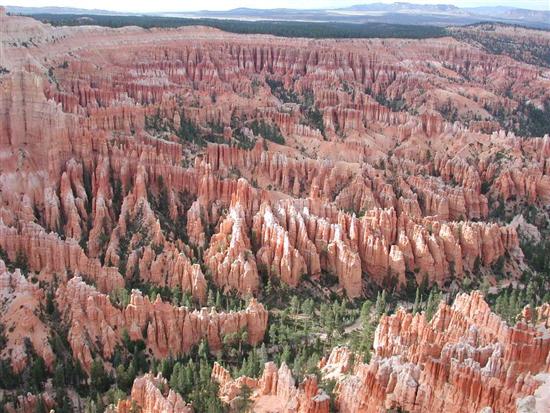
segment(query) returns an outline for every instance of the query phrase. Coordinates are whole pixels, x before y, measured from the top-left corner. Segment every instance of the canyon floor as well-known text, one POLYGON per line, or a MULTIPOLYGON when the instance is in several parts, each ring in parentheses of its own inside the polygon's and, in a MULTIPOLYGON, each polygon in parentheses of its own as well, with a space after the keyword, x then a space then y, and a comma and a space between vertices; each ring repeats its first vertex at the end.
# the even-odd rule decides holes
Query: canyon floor
POLYGON ((27 17, 11 16, 0 11, 0 412, 270 412, 319 413, 438 412, 461 413, 550 412, 550 69, 541 51, 550 50, 550 33, 508 26, 456 28, 453 36, 422 39, 314 39, 232 34, 208 27, 158 28, 53 27, 27 17))

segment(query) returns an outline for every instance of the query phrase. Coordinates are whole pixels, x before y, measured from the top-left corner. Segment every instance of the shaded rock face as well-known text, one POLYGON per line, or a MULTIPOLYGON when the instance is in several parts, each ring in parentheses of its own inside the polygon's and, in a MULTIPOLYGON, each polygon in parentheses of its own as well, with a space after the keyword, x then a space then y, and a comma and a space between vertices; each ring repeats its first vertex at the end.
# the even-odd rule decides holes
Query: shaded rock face
POLYGON ((64 316, 70 323, 68 338, 73 354, 86 370, 89 369, 93 360, 92 353, 99 352, 106 360, 111 358, 117 345, 122 342, 123 331, 127 331, 131 340, 143 340, 154 356, 160 359, 187 353, 202 340, 206 340, 212 352, 220 350, 224 336, 245 330, 248 334, 248 344, 255 345, 262 341, 267 327, 267 310, 253 298, 246 309, 240 312, 218 313, 213 309, 203 308, 199 311, 193 311, 185 307, 176 307, 158 298, 153 302, 136 290, 132 292, 130 302, 126 308, 120 309, 114 306, 107 295, 101 293, 78 277, 74 277, 58 289, 56 300, 64 316))
MULTIPOLYGON (((442 411, 471 412, 489 408, 493 411, 516 411, 516 404, 522 399, 533 394, 541 383, 535 376, 540 372, 547 372, 550 366, 550 337, 542 331, 519 322, 511 328, 491 311, 479 292, 458 295, 452 307, 442 303, 431 321, 426 320, 424 314, 411 315, 400 309, 395 315, 382 317, 374 342, 375 356, 370 364, 356 364, 351 375, 341 378, 339 384, 338 405, 341 412, 375 412, 382 406, 386 408, 401 408, 410 412, 442 411)), ((322 370, 327 373, 337 370, 342 358, 335 350, 322 370)))
POLYGON ((254 379, 244 376, 232 379, 228 371, 216 362, 212 372, 212 379, 219 384, 219 395, 224 402, 230 405, 239 397, 242 387, 246 386, 251 389, 253 393, 252 398, 254 402, 252 409, 256 412, 303 413, 328 413, 330 406, 330 398, 323 390, 319 389, 316 376, 312 375, 306 377, 297 388, 291 372, 287 365, 283 363, 278 370, 273 361, 265 364, 261 379, 254 379))
POLYGON ((113 413, 130 413, 136 410, 136 406, 142 413, 193 413, 194 411, 191 405, 185 403, 180 394, 169 388, 167 380, 160 375, 155 377, 153 374, 148 373, 140 377, 137 377, 134 381, 129 399, 120 400, 116 406, 111 406, 107 408, 106 412, 113 413))

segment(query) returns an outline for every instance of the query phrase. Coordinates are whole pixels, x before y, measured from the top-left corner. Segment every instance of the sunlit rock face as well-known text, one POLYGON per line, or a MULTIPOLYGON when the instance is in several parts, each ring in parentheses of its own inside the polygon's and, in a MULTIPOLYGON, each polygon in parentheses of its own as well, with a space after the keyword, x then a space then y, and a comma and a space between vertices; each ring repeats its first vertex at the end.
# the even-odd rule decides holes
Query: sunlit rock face
POLYGON ((143 340, 157 358, 186 354, 204 339, 213 353, 220 350, 224 336, 242 331, 247 331, 249 344, 256 345, 262 341, 267 327, 267 313, 262 304, 252 299, 246 309, 239 312, 219 313, 214 309, 203 308, 199 311, 193 311, 185 307, 177 307, 158 298, 153 302, 136 290, 131 294, 129 305, 122 309, 115 307, 110 301, 109 296, 102 294, 78 277, 70 279, 66 287, 60 287, 57 292, 58 304, 66 319, 70 320, 69 343, 73 353, 85 369, 90 369, 93 360, 92 353, 100 351, 105 358, 111 358, 117 344, 121 343, 123 331, 126 331, 132 340, 143 340))
POLYGON ((168 387, 167 380, 160 376, 156 377, 149 373, 135 379, 131 391, 130 399, 124 399, 119 401, 116 406, 110 406, 106 411, 110 413, 128 413, 135 411, 136 407, 145 413, 194 413, 193 408, 182 399, 181 395, 168 387))
MULTIPOLYGON (((519 322, 514 326, 509 326, 490 310, 480 293, 460 294, 451 306, 441 303, 438 310, 431 320, 427 321, 424 313, 413 315, 402 310, 391 316, 383 316, 377 329, 374 344, 375 356, 369 364, 357 364, 351 367, 351 375, 340 375, 338 402, 340 411, 347 412, 363 411, 376 412, 382 405, 386 408, 401 408, 410 412, 439 411, 468 412, 477 411, 516 411, 516 407, 529 402, 531 395, 533 407, 531 411, 544 412, 548 402, 543 397, 533 398, 544 378, 550 367, 550 335, 542 329, 519 322)), ((327 373, 338 371, 340 357, 335 349, 322 370, 327 373)))
MULTIPOLYGON (((435 315, 428 322, 425 313, 411 314, 400 308, 394 315, 382 317, 375 333, 373 357, 369 364, 363 363, 346 347, 337 347, 319 363, 321 380, 336 380, 336 409, 342 412, 377 412, 389 409, 399 409, 410 412, 441 411, 464 412, 515 411, 546 412, 548 404, 547 378, 550 367, 550 336, 544 324, 545 305, 536 309, 541 316, 539 325, 526 324, 523 320, 511 327, 490 310, 481 293, 476 291, 469 294, 459 294, 452 305, 441 302, 435 315)), ((324 396, 318 389, 316 376, 307 377, 302 384, 296 385, 286 364, 278 368, 271 361, 265 365, 262 377, 256 380, 245 376, 234 378, 219 364, 214 367, 212 377, 220 386, 220 398, 230 405, 238 397, 243 386, 252 389, 254 404, 260 412, 268 406, 280 412, 298 411, 302 412, 325 411, 324 396)), ((523 318, 532 320, 528 309, 523 311, 523 318)))
POLYGON ((230 406, 235 404, 236 400, 239 396, 243 387, 247 386, 252 392, 253 405, 252 409, 256 412, 270 412, 275 411, 283 413, 297 412, 302 413, 328 413, 330 409, 330 398, 318 385, 316 375, 309 375, 297 386, 290 370, 284 362, 278 370, 273 361, 265 364, 262 376, 258 380, 243 376, 233 379, 228 371, 216 362, 212 372, 212 380, 219 384, 219 397, 230 406))

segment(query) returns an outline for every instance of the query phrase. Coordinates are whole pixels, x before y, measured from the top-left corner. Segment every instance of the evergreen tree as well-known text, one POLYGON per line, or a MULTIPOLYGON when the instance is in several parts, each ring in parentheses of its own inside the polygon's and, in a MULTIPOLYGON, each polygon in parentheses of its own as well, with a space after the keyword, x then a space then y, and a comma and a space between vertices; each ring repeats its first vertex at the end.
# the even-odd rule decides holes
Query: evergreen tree
POLYGON ((415 301, 413 307, 413 311, 412 309, 413 314, 420 312, 422 301, 420 290, 418 287, 416 290, 415 301))
POLYGON ((427 321, 430 321, 435 313, 439 305, 441 298, 440 294, 433 290, 429 293, 426 305, 426 307, 425 316, 427 321))
POLYGON ((48 411, 47 407, 41 395, 40 394, 37 398, 37 400, 34 409, 34 413, 47 413, 48 411))
POLYGON ((31 378, 33 387, 38 391, 42 390, 43 386, 43 382, 45 381, 47 375, 47 371, 45 363, 42 357, 36 356, 38 355, 33 354, 35 360, 32 360, 31 373, 31 378))
POLYGON ((132 363, 131 363, 127 370, 122 363, 116 367, 115 372, 116 370, 116 381, 118 388, 127 393, 131 388, 136 375, 135 369, 132 363))
POLYGON ((288 363, 290 360, 290 348, 286 343, 283 348, 283 350, 280 357, 280 364, 285 363, 289 364, 288 363))
POLYGON ((372 302, 368 300, 365 300, 365 301, 362 305, 360 314, 360 318, 363 324, 368 323, 370 319, 370 315, 372 307, 372 302))
POLYGON ((65 376, 65 367, 62 363, 58 361, 55 366, 53 380, 53 384, 55 388, 63 388, 67 382, 65 376))
POLYGON ((90 384, 91 390, 97 394, 104 393, 109 388, 110 384, 110 380, 104 368, 103 362, 99 359, 95 359, 92 363, 90 371, 90 384))
POLYGON ((178 391, 178 392, 183 394, 185 389, 184 383, 181 372, 183 371, 183 368, 180 362, 176 362, 172 370, 172 372, 169 381, 170 386, 173 390, 178 391))
POLYGON ((376 313, 379 317, 380 316, 386 313, 387 309, 386 296, 386 291, 382 290, 381 294, 380 291, 377 296, 376 304, 375 305, 376 313))
POLYGON ((265 343, 262 343, 258 352, 258 355, 259 363, 262 369, 263 369, 264 365, 268 362, 268 356, 266 348, 265 343))
POLYGON ((212 307, 215 306, 215 299, 212 290, 209 289, 208 291, 207 298, 207 305, 208 307, 212 307))
POLYGON ((240 393, 238 397, 235 402, 235 408, 236 412, 243 413, 250 412, 252 406, 252 402, 251 398, 252 394, 250 387, 245 384, 241 386, 240 393))

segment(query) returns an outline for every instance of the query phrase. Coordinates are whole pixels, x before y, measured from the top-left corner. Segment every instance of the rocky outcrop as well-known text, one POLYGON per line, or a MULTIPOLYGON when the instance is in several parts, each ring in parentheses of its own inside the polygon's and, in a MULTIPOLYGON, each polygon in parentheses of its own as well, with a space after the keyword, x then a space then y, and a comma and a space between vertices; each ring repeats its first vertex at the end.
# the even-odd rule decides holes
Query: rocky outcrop
POLYGON ((79 360, 85 369, 89 369, 93 360, 92 352, 100 352, 105 359, 111 358, 117 345, 121 343, 123 331, 126 330, 131 340, 144 340, 151 352, 158 358, 165 358, 171 355, 175 356, 187 353, 202 340, 206 340, 212 353, 221 350, 223 337, 229 334, 237 333, 244 330, 248 333, 248 344, 255 345, 262 341, 267 325, 267 312, 262 305, 252 298, 246 309, 239 312, 219 313, 212 309, 204 308, 194 311, 186 307, 177 307, 167 302, 163 302, 159 297, 153 302, 136 290, 132 291, 129 305, 121 309, 114 306, 107 295, 98 292, 95 288, 84 283, 78 276, 68 281, 67 285, 59 287, 56 297, 58 305, 64 316, 70 323, 68 340, 75 358, 79 360))
MULTIPOLYGON (((234 250, 214 254, 208 239, 234 198, 238 197, 246 223, 242 232, 254 231, 252 219, 266 202, 290 237, 288 243, 280 230, 272 246, 253 246, 256 260, 295 286, 303 272, 315 278, 322 270, 336 274, 341 288, 352 298, 362 294, 361 277, 382 286, 405 283, 405 273, 412 272, 442 286, 451 278, 471 271, 477 257, 487 267, 504 254, 495 229, 474 229, 473 241, 460 238, 453 221, 485 220, 490 197, 543 202, 548 198, 548 141, 537 137, 527 143, 501 132, 490 135, 468 130, 464 125, 449 124, 435 111, 443 89, 483 114, 485 104, 513 108, 513 103, 496 93, 501 87, 492 76, 501 79, 509 60, 445 42, 419 42, 412 47, 403 40, 360 42, 361 47, 324 40, 304 48, 301 40, 277 39, 276 45, 260 36, 253 45, 232 34, 222 41, 209 30, 200 29, 201 46, 189 41, 189 28, 163 34, 164 58, 149 44, 152 34, 137 30, 118 32, 94 29, 93 36, 81 36, 87 29, 56 29, 19 17, 9 17, 6 26, 14 41, 5 48, 14 70, 6 75, 0 112, 5 125, 7 170, 2 179, 2 217, 7 225, 36 220, 46 228, 82 241, 88 257, 101 259, 124 270, 125 260, 139 260, 144 251, 134 251, 137 240, 129 247, 136 257, 118 257, 120 241, 125 241, 126 214, 135 217, 137 207, 160 195, 160 178, 167 192, 168 214, 174 222, 183 215, 188 243, 210 250, 211 271, 220 277, 218 285, 244 293, 257 290, 253 265, 247 252, 228 267, 234 250), (230 117, 262 120, 278 125, 289 142, 275 150, 272 142, 259 139, 250 150, 236 147, 230 117), (347 210, 329 217, 309 209, 321 231, 331 236, 311 234, 314 223, 308 222, 308 242, 299 228, 303 210, 287 211, 283 221, 277 201, 288 197, 310 197, 318 204, 347 210), (197 122, 198 130, 214 131, 213 123, 223 127, 223 139, 233 145, 208 144, 204 156, 191 161, 187 137, 176 137, 183 120, 197 122), (450 68, 429 69, 424 62, 444 58, 451 59, 450 67, 480 76, 492 91, 481 98, 482 105, 469 97, 479 93, 455 93, 458 86, 450 68), (309 98, 322 116, 325 137, 300 105, 280 102, 258 74, 265 73, 298 96, 309 98), (38 33, 50 33, 37 48, 25 51, 39 59, 43 49, 53 53, 51 70, 26 65, 20 49, 21 28, 38 33), (85 53, 69 58, 67 54, 76 37, 86 40, 98 54, 85 53), (123 41, 127 50, 116 57, 104 45, 123 41), (419 115, 390 108, 397 101, 418 111, 419 115), (432 231, 433 221, 441 222, 442 234, 432 231), (369 58, 384 49, 379 61, 369 58), (387 102, 376 102, 373 96, 384 96, 387 102), (426 81, 427 72, 439 82, 426 81), (413 72, 404 60, 416 64, 413 72), (158 117, 156 131, 150 123, 158 117), (174 96, 185 96, 184 105, 174 96), (192 203, 180 202, 183 195, 192 203)), ((540 99, 536 91, 544 91, 545 81, 531 68, 516 62, 514 70, 528 85, 516 94, 540 99)), ((159 211, 144 206, 152 242, 171 240, 171 231, 155 222, 159 211)), ((186 275, 166 282, 200 295, 201 284, 191 286, 186 275)), ((164 256, 164 272, 177 263, 164 256)), ((515 236, 505 229, 505 245, 515 236)), ((144 280, 152 273, 143 262, 144 280)))
POLYGON ((348 219, 349 234, 352 244, 356 245, 364 267, 369 274, 382 285, 389 275, 396 277, 399 283, 404 283, 404 275, 405 269, 417 274, 419 283, 422 277, 427 276, 428 280, 442 285, 449 276, 461 276, 464 270, 472 271, 477 262, 486 265, 491 265, 507 251, 512 251, 518 248, 519 242, 515 230, 511 227, 501 227, 497 225, 474 222, 442 222, 428 218, 418 220, 402 213, 397 217, 394 209, 379 210, 375 209, 370 211, 361 219, 348 219))
POLYGON ((256 262, 251 251, 251 245, 248 235, 248 229, 244 213, 239 203, 230 208, 228 215, 221 223, 219 232, 211 237, 209 249, 205 251, 204 258, 205 263, 210 269, 214 282, 220 287, 226 290, 235 290, 245 294, 253 294, 258 292, 260 283, 256 262))
POLYGON ((258 214, 254 217, 253 230, 253 236, 259 248, 257 255, 257 262, 264 267, 268 275, 278 277, 285 283, 293 287, 297 286, 303 274, 307 273, 305 261, 297 249, 293 247, 286 231, 277 222, 270 207, 264 204, 258 214))
MULTIPOLYGON (((540 384, 534 375, 548 370, 549 364, 550 339, 546 333, 519 323, 511 328, 491 311, 479 292, 459 295, 452 306, 441 303, 437 312, 429 322, 423 314, 411 315, 400 308, 394 316, 383 316, 376 331, 374 344, 375 356, 370 364, 357 364, 349 377, 340 376, 338 395, 339 410, 343 412, 370 411, 375 412, 382 408, 400 408, 411 412, 436 411, 471 412, 488 407, 496 411, 515 411, 517 400, 533 394, 540 384)), ((324 371, 334 371, 333 367, 328 363, 323 367, 324 371)), ((341 358, 334 354, 333 361, 341 358)))
POLYGON ((323 390, 319 389, 316 376, 312 375, 306 377, 302 383, 297 387, 288 366, 284 362, 278 370, 273 361, 265 364, 261 379, 254 379, 244 376, 232 379, 228 371, 216 362, 212 372, 212 380, 216 381, 219 385, 220 398, 226 403, 231 405, 239 396, 242 386, 248 386, 252 391, 252 397, 254 404, 252 409, 256 412, 305 413, 329 413, 330 398, 323 390))
POLYGON ((89 258, 74 239, 63 240, 57 235, 53 233, 46 233, 43 228, 34 223, 26 223, 22 225, 20 230, 12 227, 8 227, 0 223, 0 246, 11 261, 16 262, 18 254, 26 257, 28 267, 31 271, 62 275, 71 272, 80 274, 87 279, 93 281, 100 291, 109 292, 123 286, 124 282, 120 274, 115 268, 102 266, 98 260, 89 258))
POLYGON ((167 380, 160 375, 155 376, 149 372, 141 377, 137 377, 134 381, 129 399, 124 399, 119 401, 116 407, 112 406, 106 410, 112 413, 129 413, 135 411, 136 405, 142 413, 193 413, 194 411, 190 404, 185 403, 180 394, 169 388, 167 380))
POLYGON ((41 307, 44 303, 45 299, 44 291, 36 284, 32 283, 17 269, 12 273, 7 270, 4 262, 0 260, 0 322, 3 327, 3 334, 7 340, 0 352, 0 358, 10 360, 13 370, 18 373, 24 369, 27 363, 28 354, 25 341, 29 340, 35 353, 43 359, 46 365, 50 369, 54 368, 55 357, 49 339, 51 332, 38 315, 41 307))
POLYGON ((155 246, 147 246, 134 250, 128 255, 126 271, 127 277, 138 276, 140 280, 159 286, 173 288, 177 288, 187 292, 201 304, 206 304, 207 286, 206 280, 199 265, 191 263, 190 259, 173 244, 166 243, 159 254, 152 248, 155 246))
MULTIPOLYGON (((531 229, 520 220, 505 226, 503 216, 512 208, 537 213, 550 202, 550 137, 525 138, 500 130, 499 118, 511 118, 525 101, 542 108, 550 90, 546 70, 448 37, 425 39, 304 39, 230 34, 204 27, 146 30, 138 28, 54 27, 26 17, 2 15, 2 65, 0 73, 0 249, 15 271, 0 271, 4 299, 1 317, 11 328, 20 317, 34 329, 27 334, 16 327, 6 335, 19 372, 25 364, 20 343, 28 336, 50 366, 54 362, 46 340, 51 334, 38 317, 44 294, 31 280, 34 276, 48 288, 56 279, 61 283, 56 295, 74 357, 89 369, 94 354, 108 361, 126 330, 133 340, 144 340, 151 355, 160 358, 185 354, 203 339, 215 353, 226 335, 247 331, 249 345, 261 343, 267 324, 267 311, 254 299, 240 312, 219 313, 211 308, 191 309, 133 292, 129 304, 120 309, 108 296, 132 284, 191 294, 194 303, 205 304, 209 281, 225 292, 260 297, 263 275, 277 278, 291 287, 299 287, 305 274, 308 282, 354 299, 374 287, 402 291, 414 281, 446 288, 489 275, 492 266, 504 264, 506 280, 487 279, 512 285, 526 268, 517 234, 531 229)), ((546 336, 536 330, 547 327, 547 307, 525 311, 523 324, 504 326, 475 295, 458 298, 453 307, 441 306, 433 320, 400 312, 382 319, 377 335, 375 356, 371 364, 350 363, 351 355, 340 349, 323 362, 323 375, 338 378, 340 411, 375 411, 397 407, 412 411, 510 411, 522 399, 528 407, 538 382, 532 375, 548 369, 546 336)), ((297 388, 287 367, 268 366, 255 388, 258 409, 273 410, 322 412, 328 409, 327 399, 311 376, 297 388)), ((135 396, 154 411, 174 408, 161 403, 178 401, 161 390, 155 397, 135 396)), ((216 377, 230 401, 240 384, 218 369, 216 377)), ((514 31, 543 48, 549 44, 545 32, 514 31)), ((156 377, 137 382, 149 394, 156 377)))

